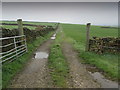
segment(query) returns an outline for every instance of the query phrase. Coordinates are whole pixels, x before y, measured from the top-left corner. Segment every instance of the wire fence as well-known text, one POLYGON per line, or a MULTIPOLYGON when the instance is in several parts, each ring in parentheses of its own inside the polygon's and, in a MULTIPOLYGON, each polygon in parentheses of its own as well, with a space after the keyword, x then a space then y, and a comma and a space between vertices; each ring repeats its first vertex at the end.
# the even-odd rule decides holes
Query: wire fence
POLYGON ((22 36, 18 36, 10 37, 0 38, 0 43, 1 41, 2 45, 0 45, 0 50, 3 52, 0 52, 0 63, 7 62, 5 61, 10 61, 14 60, 22 55, 26 52, 27 52, 27 51, 26 36, 24 35, 20 35, 22 36))

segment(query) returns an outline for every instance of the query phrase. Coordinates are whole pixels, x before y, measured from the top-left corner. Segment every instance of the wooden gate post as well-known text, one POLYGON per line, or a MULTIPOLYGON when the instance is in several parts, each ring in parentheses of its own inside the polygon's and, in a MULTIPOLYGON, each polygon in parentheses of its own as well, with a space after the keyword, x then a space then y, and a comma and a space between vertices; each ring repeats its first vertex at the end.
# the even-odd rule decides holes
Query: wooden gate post
MULTIPOLYGON (((17 19, 18 26, 18 30, 19 36, 24 35, 23 28, 23 26, 22 19, 17 19)), ((20 42, 19 45, 25 44, 24 43, 24 42, 20 42)), ((24 40, 24 37, 21 37, 21 40, 24 40)))
POLYGON ((22 35, 24 35, 22 22, 22 19, 18 19, 17 21, 18 25, 19 36, 22 35))
POLYGON ((86 30, 86 47, 85 51, 89 51, 89 45, 90 33, 90 27, 91 23, 87 23, 86 30))

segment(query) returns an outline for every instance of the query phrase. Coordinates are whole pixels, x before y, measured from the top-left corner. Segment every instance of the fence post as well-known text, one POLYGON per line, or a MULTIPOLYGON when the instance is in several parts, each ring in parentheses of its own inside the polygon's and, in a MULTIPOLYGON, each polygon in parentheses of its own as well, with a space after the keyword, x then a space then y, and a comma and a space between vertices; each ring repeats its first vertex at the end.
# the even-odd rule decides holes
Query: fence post
POLYGON ((87 23, 86 28, 86 47, 85 51, 89 51, 89 45, 90 33, 90 27, 91 23, 87 23))
MULTIPOLYGON (((18 26, 18 30, 19 36, 24 35, 23 28, 23 24, 22 26, 23 22, 22 24, 22 19, 17 19, 18 26)), ((24 40, 24 38, 22 36, 20 40, 24 40)), ((22 45, 24 43, 22 42, 19 44, 22 45)))
POLYGON ((22 19, 18 19, 17 21, 18 25, 18 28, 19 36, 24 35, 22 22, 22 19))

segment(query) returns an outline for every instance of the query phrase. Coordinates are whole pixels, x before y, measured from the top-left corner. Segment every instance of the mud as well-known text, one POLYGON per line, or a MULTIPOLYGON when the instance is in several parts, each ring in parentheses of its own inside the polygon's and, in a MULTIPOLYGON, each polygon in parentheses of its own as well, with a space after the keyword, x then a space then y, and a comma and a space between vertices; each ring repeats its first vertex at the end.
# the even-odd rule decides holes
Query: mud
POLYGON ((47 54, 49 54, 49 50, 50 46, 51 45, 53 41, 51 40, 49 40, 43 44, 39 47, 35 53, 37 54, 30 59, 32 60, 28 60, 31 62, 28 62, 26 66, 23 70, 24 71, 22 71, 16 75, 14 79, 12 80, 10 85, 9 88, 47 88, 54 87, 54 85, 52 85, 52 81, 50 76, 48 66, 47 68, 48 60, 48 55, 46 57, 46 53, 47 54), (40 55, 41 53, 42 55, 40 55), (42 56, 42 58, 40 57, 42 56), (44 55, 45 57, 43 57, 44 55))
POLYGON ((92 75, 95 80, 101 84, 101 88, 118 88, 118 82, 110 80, 112 79, 104 76, 104 71, 101 70, 92 65, 84 64, 86 67, 86 68, 90 74, 91 75, 92 75))
POLYGON ((98 83, 99 82, 101 84, 101 88, 118 88, 118 83, 117 82, 106 79, 102 74, 98 72, 93 72, 95 73, 88 72, 94 77, 95 81, 96 79, 98 83))
POLYGON ((80 63, 77 55, 76 51, 74 51, 71 45, 67 43, 64 42, 62 46, 63 53, 65 56, 69 64, 70 71, 70 75, 73 82, 72 83, 73 88, 100 88, 100 84, 96 82, 96 80, 89 74, 84 65, 80 63))

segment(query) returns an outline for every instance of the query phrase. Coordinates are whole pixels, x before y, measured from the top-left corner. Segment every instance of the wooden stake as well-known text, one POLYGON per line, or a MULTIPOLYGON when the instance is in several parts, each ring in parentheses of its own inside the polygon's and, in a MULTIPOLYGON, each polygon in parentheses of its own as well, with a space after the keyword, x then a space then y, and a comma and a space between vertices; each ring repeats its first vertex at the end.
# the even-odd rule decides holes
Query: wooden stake
MULTIPOLYGON (((17 19, 18 26, 18 30, 19 36, 24 35, 22 22, 22 19, 17 19)), ((19 45, 25 44, 24 43, 24 42, 20 42, 19 45)), ((24 40, 23 36, 21 39, 22 40, 24 40)))
POLYGON ((18 19, 17 21, 18 25, 19 36, 24 35, 22 22, 22 19, 18 19))
POLYGON ((91 23, 87 23, 86 30, 86 47, 85 51, 89 51, 89 45, 90 33, 89 35, 90 31, 90 27, 91 23))

